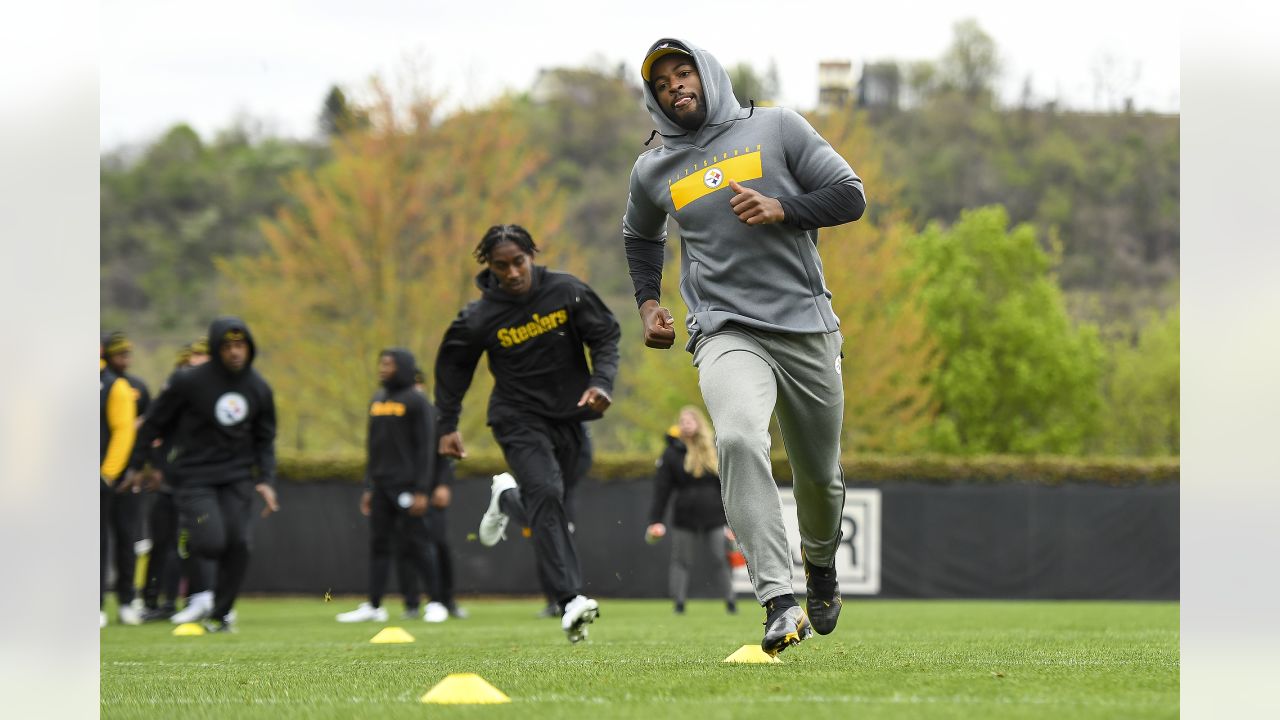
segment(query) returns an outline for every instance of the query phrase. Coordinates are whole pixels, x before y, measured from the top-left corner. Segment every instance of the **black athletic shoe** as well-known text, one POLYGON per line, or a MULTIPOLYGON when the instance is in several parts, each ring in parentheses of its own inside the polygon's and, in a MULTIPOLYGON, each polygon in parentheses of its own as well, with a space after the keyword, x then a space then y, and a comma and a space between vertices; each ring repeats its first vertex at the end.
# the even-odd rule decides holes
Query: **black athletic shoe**
POLYGON ((830 634, 835 629, 842 606, 842 602, 838 589, 838 582, 834 567, 826 568, 810 564, 806 558, 804 562, 807 594, 806 601, 806 610, 815 631, 822 635, 830 634))
POLYGON ((761 645, 762 650, 769 655, 776 657, 778 653, 793 645, 798 644, 812 635, 813 630, 808 618, 800 607, 794 603, 784 607, 770 607, 771 603, 766 606, 768 614, 765 624, 765 632, 761 645))
POLYGON ((160 607, 144 609, 142 619, 144 623, 164 620, 167 621, 176 613, 176 608, 169 606, 164 606, 160 607))
POLYGON ((204 627, 207 633, 213 634, 222 633, 235 633, 236 630, 231 616, 221 619, 210 619, 204 623, 204 627))
POLYGON ((558 603, 550 602, 535 616, 538 618, 560 618, 563 614, 563 610, 558 603))
POLYGON ((730 600, 726 602, 726 612, 732 615, 736 615, 738 611, 737 608, 736 601, 730 600))
POLYGON ((683 615, 685 612, 685 604, 682 602, 674 602, 674 613, 678 615, 683 615))

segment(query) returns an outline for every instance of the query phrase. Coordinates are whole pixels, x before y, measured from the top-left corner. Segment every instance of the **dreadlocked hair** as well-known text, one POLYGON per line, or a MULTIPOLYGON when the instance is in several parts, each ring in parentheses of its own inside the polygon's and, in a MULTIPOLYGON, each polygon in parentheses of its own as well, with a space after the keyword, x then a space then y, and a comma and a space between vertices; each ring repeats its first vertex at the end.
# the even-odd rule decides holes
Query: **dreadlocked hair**
POLYGON ((520 225, 514 224, 505 224, 490 227, 474 250, 473 254, 479 264, 487 264, 493 249, 503 242, 512 242, 522 251, 530 256, 534 255, 539 251, 528 231, 520 225))

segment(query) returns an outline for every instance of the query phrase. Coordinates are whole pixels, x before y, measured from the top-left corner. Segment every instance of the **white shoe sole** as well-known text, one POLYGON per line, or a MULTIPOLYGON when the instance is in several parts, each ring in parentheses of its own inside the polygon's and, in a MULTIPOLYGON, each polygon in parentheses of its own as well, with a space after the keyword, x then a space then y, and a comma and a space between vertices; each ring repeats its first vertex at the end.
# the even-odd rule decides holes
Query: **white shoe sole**
POLYGON ((588 634, 588 626, 599 617, 599 609, 598 602, 593 599, 589 599, 578 612, 574 619, 568 621, 567 626, 562 625, 570 642, 575 644, 585 639, 588 634))
POLYGON ((508 490, 518 487, 513 476, 506 472, 493 477, 490 504, 482 517, 477 535, 482 546, 491 547, 505 539, 505 530, 510 518, 500 510, 500 496, 508 490))

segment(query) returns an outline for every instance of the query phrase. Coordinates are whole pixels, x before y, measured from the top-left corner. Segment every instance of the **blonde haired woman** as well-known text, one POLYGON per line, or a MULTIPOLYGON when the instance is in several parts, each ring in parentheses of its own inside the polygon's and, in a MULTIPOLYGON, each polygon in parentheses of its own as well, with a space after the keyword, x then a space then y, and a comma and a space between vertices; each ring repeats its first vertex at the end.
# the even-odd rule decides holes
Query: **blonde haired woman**
POLYGON ((732 531, 728 529, 722 502, 714 432, 702 411, 695 406, 685 406, 679 412, 677 424, 668 434, 668 445, 657 465, 653 501, 646 536, 652 543, 667 535, 667 526, 662 522, 669 501, 674 496, 672 547, 669 581, 676 614, 684 613, 690 574, 697 555, 703 552, 710 562, 712 570, 711 577, 718 593, 725 600, 727 612, 736 613, 736 606, 730 580, 730 571, 724 540, 735 540, 732 531))

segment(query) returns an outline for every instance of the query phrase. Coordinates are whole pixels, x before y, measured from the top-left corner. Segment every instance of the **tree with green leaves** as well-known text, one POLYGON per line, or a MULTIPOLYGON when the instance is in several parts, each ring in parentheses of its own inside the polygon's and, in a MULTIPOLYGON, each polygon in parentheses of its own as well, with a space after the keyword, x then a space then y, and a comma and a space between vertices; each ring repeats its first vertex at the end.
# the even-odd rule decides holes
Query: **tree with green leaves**
POLYGON ((1179 310, 1176 305, 1163 313, 1151 313, 1135 338, 1128 336, 1119 337, 1111 344, 1105 385, 1106 403, 1099 446, 1103 452, 1114 455, 1157 456, 1178 455, 1180 448, 1180 335, 1179 310))
POLYGON ((368 127, 369 117, 357 108, 353 107, 340 87, 333 85, 323 103, 318 121, 320 129, 326 138, 331 138, 353 129, 363 129, 368 127))
MULTIPOLYGON (((333 140, 333 161, 313 172, 294 172, 285 184, 295 203, 262 225, 267 251, 219 262, 227 310, 249 319, 269 352, 260 362, 276 389, 282 444, 302 450, 358 449, 378 351, 391 345, 413 349, 427 367, 445 328, 465 303, 479 295, 473 280, 479 268, 470 252, 490 225, 518 220, 544 242, 553 263, 572 269, 573 250, 555 241, 563 221, 564 198, 551 180, 539 177, 548 159, 527 137, 528 130, 505 99, 485 108, 441 118, 435 97, 412 97, 401 103, 375 84, 375 102, 367 109, 369 127, 349 130, 333 140)), ((471 402, 462 426, 472 437, 483 438, 484 402, 471 402)), ((472 386, 471 392, 484 397, 490 385, 486 374, 472 386)))
POLYGON ((942 360, 932 379, 940 413, 931 433, 931 447, 939 452, 971 454, 992 453, 1081 453, 1098 429, 1102 401, 1100 389, 1103 351, 1094 326, 1073 327, 1052 270, 1058 257, 1039 246, 1034 228, 1027 223, 1011 228, 1004 207, 992 206, 964 211, 950 229, 935 221, 910 242, 917 272, 921 274, 929 329, 937 340, 942 360))

